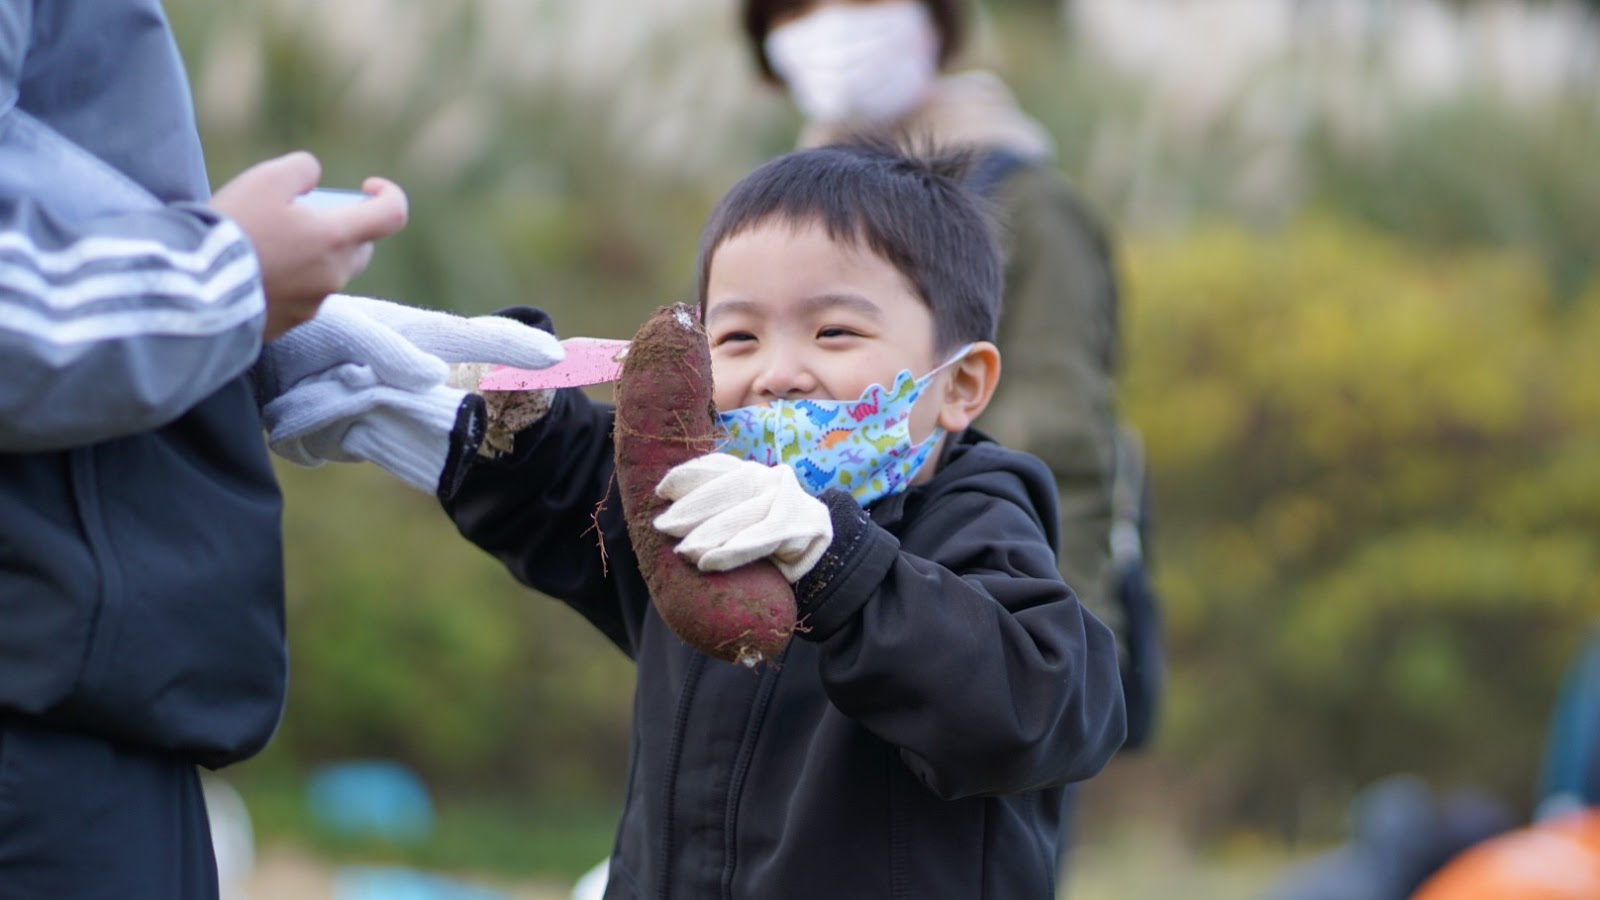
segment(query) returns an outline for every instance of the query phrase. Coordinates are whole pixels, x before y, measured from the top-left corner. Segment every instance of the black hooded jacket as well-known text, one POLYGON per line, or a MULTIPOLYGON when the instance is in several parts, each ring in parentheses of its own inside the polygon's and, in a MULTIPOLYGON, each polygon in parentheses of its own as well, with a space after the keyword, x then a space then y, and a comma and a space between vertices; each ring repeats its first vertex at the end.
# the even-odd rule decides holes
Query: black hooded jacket
POLYGON ((836 538, 822 562, 796 586, 804 626, 775 666, 748 669, 704 656, 683 643, 656 614, 629 541, 613 479, 612 410, 571 389, 558 393, 548 417, 519 435, 512 455, 476 466, 447 507, 463 534, 501 560, 520 581, 568 603, 637 662, 633 735, 625 804, 611 863, 607 898, 797 898, 1006 898, 1054 898, 1064 786, 1096 774, 1124 741, 1124 710, 1112 633, 1081 606, 1056 569, 1054 483, 1043 463, 970 432, 951 443, 933 480, 862 510, 843 493, 828 494, 836 538))

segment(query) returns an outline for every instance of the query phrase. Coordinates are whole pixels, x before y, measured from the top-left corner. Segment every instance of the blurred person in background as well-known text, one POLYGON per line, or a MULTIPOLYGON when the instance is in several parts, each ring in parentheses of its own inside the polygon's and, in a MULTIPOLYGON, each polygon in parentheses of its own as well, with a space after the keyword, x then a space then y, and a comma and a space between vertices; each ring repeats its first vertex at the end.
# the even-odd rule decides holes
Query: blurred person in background
MULTIPOLYGON (((453 336, 469 329, 465 319, 357 299, 323 302, 367 265, 374 242, 404 227, 406 196, 392 182, 369 178, 353 206, 323 210, 295 202, 321 180, 315 157, 297 152, 253 166, 211 196, 185 72, 159 0, 0 0, 0 898, 216 898, 218 874, 197 765, 215 769, 252 756, 268 742, 279 722, 286 684, 280 494, 262 437, 262 410, 284 389, 338 375, 347 389, 300 417, 299 438, 329 455, 362 453, 350 438, 372 428, 402 430, 413 439, 405 455, 367 457, 396 471, 427 469, 444 485, 449 452, 482 402, 443 388, 449 366, 407 342, 405 332, 453 336), (448 417, 426 415, 453 400, 448 417)), ((526 368, 550 357, 552 338, 501 319, 493 355, 526 368)))
POLYGON ((1474 844, 1446 863, 1411 896, 1409 900, 1590 900, 1600 896, 1600 807, 1589 807, 1565 812, 1474 844))
POLYGON ((1358 791, 1350 806, 1350 835, 1343 844, 1289 867, 1264 894, 1264 900, 1405 900, 1453 856, 1465 848, 1511 829, 1515 819, 1509 807, 1488 792, 1474 788, 1456 788, 1436 794, 1421 777, 1402 773, 1382 779, 1358 791))
POLYGON ((743 0, 742 23, 761 78, 785 90, 806 120, 798 143, 814 147, 856 134, 890 134, 907 143, 966 149, 976 157, 966 185, 992 202, 1005 256, 1005 291, 997 343, 1005 353, 1006 377, 978 426, 1002 443, 1042 458, 1055 474, 1061 498, 1060 565, 1063 577, 1090 609, 1118 633, 1128 711, 1130 749, 1143 743, 1152 727, 1161 671, 1157 611, 1143 567, 1145 490, 1142 451, 1133 430, 1118 426, 1115 409, 1119 292, 1113 248, 1100 219, 1057 168, 1053 140, 1042 125, 1022 110, 1001 78, 985 70, 952 71, 968 38, 969 3, 959 0, 743 0))

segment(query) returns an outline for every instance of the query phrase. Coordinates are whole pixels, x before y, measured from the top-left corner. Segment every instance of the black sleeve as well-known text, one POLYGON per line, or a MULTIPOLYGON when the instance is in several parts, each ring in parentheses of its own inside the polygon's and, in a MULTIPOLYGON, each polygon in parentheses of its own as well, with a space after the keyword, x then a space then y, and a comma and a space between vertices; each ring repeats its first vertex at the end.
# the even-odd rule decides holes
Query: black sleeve
POLYGON ((619 603, 616 582, 617 567, 634 566, 618 497, 613 490, 612 408, 593 402, 576 388, 557 391, 547 416, 517 435, 513 452, 498 460, 482 460, 471 466, 460 487, 443 505, 463 536, 501 561, 518 581, 565 602, 580 612, 626 653, 634 655, 628 620, 619 603))
POLYGON ((929 549, 926 556, 913 555, 843 494, 826 496, 835 524, 835 541, 827 557, 797 585, 804 639, 819 643, 823 684, 835 707, 899 749, 905 762, 934 793, 948 799, 1042 789, 1088 778, 1100 770, 1122 744, 1127 726, 1113 634, 1082 607, 1057 572, 1053 554, 1037 517, 1016 503, 979 492, 961 492, 938 498, 905 533, 906 541, 929 549))

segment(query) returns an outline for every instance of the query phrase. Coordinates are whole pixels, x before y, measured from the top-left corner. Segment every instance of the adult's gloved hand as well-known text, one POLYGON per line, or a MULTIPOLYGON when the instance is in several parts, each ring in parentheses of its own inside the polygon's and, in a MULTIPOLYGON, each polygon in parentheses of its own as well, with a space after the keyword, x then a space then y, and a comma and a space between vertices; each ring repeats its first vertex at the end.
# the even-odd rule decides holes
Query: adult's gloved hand
POLYGON ((792 469, 786 465, 768 466, 719 452, 697 457, 671 469, 657 486, 657 495, 674 502, 652 523, 659 531, 682 539, 675 550, 703 571, 727 571, 761 558, 769 558, 792 584, 814 567, 833 539, 832 519, 825 504, 802 489, 792 469))
POLYGON ((328 461, 371 461, 413 486, 446 498, 454 492, 484 437, 485 402, 474 392, 447 384, 451 363, 494 363, 529 369, 543 368, 562 360, 564 352, 553 334, 504 316, 465 317, 369 298, 333 294, 323 303, 316 317, 266 345, 253 374, 270 448, 285 459, 311 468, 328 461))

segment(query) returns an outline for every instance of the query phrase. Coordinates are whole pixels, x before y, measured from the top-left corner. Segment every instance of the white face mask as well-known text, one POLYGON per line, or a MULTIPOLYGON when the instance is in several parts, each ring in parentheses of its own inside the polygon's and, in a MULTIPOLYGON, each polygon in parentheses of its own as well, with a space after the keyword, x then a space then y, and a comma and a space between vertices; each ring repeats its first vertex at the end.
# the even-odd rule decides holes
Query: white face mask
POLYGON ((939 36, 926 7, 917 0, 893 0, 889 2, 824 7, 770 31, 763 45, 772 67, 788 87, 797 105, 810 121, 826 124, 888 125, 897 122, 920 103, 937 76, 939 36))

